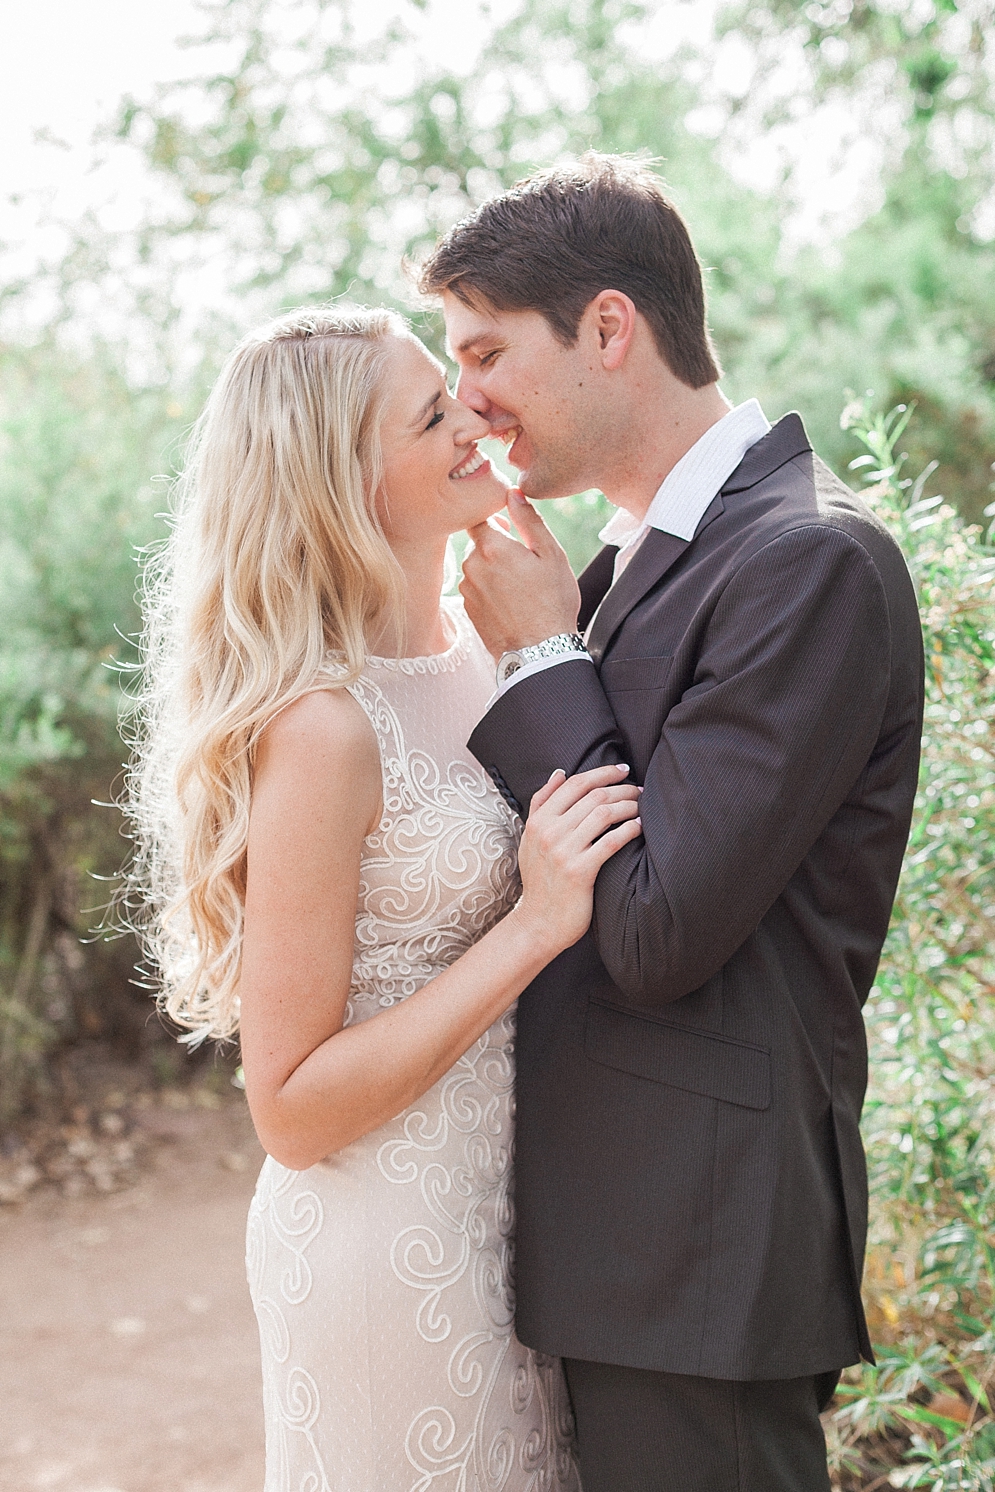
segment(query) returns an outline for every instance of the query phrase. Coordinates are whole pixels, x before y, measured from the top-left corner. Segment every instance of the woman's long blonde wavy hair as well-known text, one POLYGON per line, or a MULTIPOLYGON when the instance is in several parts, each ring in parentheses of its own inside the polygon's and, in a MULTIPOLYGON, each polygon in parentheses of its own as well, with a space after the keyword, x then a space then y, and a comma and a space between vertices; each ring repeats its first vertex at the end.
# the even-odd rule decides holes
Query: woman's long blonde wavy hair
POLYGON ((338 685, 353 681, 364 668, 368 642, 400 617, 401 576, 373 506, 382 477, 379 431, 389 339, 408 332, 401 318, 386 310, 335 308, 296 310, 241 342, 223 369, 193 435, 185 470, 178 483, 172 534, 146 566, 143 680, 135 711, 127 801, 136 847, 127 899, 153 971, 161 1008, 187 1031, 186 1042, 230 1037, 237 1028, 248 825, 254 754, 261 732, 281 709, 317 687, 328 687, 329 653, 338 685))

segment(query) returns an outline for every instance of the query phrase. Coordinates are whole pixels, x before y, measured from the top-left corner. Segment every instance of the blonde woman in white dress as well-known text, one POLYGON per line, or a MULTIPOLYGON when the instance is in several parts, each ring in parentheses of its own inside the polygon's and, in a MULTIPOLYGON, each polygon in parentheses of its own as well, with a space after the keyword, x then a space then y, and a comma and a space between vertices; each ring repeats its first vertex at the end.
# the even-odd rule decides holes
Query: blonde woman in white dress
POLYGON ((148 685, 132 791, 149 946, 161 973, 164 1007, 196 1040, 239 1034, 250 1111, 267 1154, 249 1216, 248 1274, 262 1340, 268 1492, 513 1492, 579 1488, 561 1366, 520 1345, 514 1334, 512 1166, 514 1001, 541 968, 587 930, 598 867, 639 832, 636 793, 613 767, 547 783, 522 828, 464 744, 493 690, 493 664, 456 601, 441 598, 448 537, 502 509, 506 490, 476 446, 489 427, 448 393, 440 367, 391 312, 297 312, 242 343, 213 391, 195 441, 171 541, 155 567, 149 592, 148 685))

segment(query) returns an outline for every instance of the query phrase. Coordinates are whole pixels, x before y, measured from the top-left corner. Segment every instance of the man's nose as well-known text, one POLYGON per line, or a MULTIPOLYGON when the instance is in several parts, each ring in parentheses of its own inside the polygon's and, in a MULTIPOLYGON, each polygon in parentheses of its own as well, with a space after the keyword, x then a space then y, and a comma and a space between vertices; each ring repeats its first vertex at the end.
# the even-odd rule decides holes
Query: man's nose
POLYGON ((463 404, 485 418, 489 419, 490 401, 476 383, 471 374, 465 370, 461 370, 458 377, 455 390, 455 396, 463 404))

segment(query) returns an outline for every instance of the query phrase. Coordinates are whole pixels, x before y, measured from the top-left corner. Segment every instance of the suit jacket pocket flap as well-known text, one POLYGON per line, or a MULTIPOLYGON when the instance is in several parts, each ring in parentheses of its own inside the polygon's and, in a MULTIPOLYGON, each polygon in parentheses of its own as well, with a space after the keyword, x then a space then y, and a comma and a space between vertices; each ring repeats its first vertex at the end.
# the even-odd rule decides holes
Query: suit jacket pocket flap
POLYGON ((672 664, 672 656, 625 658, 610 658, 602 663, 600 677, 604 689, 611 693, 631 690, 661 688, 667 680, 672 664))
POLYGON ((770 1104, 770 1056, 763 1048, 638 1014, 592 999, 588 1006, 585 1039, 585 1054, 599 1064, 683 1090, 753 1109, 766 1109, 770 1104))

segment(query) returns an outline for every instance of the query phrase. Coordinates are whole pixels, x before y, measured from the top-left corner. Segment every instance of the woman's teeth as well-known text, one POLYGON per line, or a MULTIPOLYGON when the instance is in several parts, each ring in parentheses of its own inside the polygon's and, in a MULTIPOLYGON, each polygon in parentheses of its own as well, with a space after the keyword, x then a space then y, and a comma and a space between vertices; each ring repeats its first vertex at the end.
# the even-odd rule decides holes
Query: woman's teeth
POLYGON ((460 479, 471 475, 483 465, 487 458, 481 451, 475 450, 472 456, 462 465, 451 473, 452 479, 460 479))

